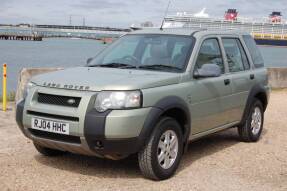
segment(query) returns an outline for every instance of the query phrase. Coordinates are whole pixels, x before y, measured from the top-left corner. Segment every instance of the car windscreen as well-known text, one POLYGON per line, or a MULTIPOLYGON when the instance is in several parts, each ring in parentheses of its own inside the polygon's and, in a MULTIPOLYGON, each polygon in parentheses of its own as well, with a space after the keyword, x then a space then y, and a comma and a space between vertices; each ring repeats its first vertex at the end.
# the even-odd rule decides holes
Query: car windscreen
POLYGON ((181 72, 185 70, 188 61, 191 53, 194 42, 194 38, 190 36, 177 35, 139 34, 130 34, 122 37, 113 43, 101 52, 90 62, 88 66, 93 67, 105 67, 130 68, 152 70, 160 70, 174 72, 181 72))

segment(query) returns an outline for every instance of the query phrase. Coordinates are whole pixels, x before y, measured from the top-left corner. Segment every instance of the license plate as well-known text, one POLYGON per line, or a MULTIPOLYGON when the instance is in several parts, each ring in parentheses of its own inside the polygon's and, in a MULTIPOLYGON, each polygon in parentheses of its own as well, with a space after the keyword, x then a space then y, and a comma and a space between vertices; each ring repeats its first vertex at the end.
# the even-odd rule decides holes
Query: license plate
POLYGON ((32 122, 31 127, 33 129, 35 129, 48 132, 56 133, 60 134, 64 134, 68 135, 69 133, 69 125, 68 123, 64 123, 56 121, 49 120, 37 118, 32 118, 32 122))

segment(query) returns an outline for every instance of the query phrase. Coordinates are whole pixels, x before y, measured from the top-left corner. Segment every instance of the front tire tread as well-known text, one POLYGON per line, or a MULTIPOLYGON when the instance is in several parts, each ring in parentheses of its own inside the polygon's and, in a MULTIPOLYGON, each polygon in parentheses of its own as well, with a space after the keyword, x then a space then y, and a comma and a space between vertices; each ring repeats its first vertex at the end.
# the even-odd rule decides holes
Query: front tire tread
POLYGON ((170 117, 162 117, 159 121, 155 127, 153 132, 148 142, 145 146, 138 154, 138 160, 140 169, 144 177, 154 180, 163 180, 168 178, 172 176, 176 170, 180 161, 182 153, 183 153, 183 144, 182 140, 183 138, 180 126, 175 119, 174 119, 170 117), (163 133, 169 129, 173 130, 177 134, 179 143, 178 153, 178 157, 172 166, 168 169, 162 169, 159 165, 157 160, 157 156, 152 156, 157 153, 157 147, 158 141, 163 133))

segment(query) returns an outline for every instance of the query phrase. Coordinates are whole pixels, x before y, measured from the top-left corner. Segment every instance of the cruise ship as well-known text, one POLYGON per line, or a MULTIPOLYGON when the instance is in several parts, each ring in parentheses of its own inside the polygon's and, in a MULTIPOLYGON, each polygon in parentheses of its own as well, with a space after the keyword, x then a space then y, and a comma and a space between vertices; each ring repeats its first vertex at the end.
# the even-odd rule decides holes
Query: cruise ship
POLYGON ((206 13, 204 8, 202 11, 196 14, 190 14, 186 12, 178 12, 174 14, 167 15, 164 20, 163 28, 176 28, 180 27, 191 28, 216 29, 223 30, 231 30, 235 29, 244 30, 248 32, 253 36, 256 41, 258 45, 286 46, 287 46, 287 23, 282 17, 281 12, 272 12, 269 16, 265 18, 255 19, 239 17, 239 12, 235 9, 228 9, 225 13, 223 18, 212 18, 206 13))

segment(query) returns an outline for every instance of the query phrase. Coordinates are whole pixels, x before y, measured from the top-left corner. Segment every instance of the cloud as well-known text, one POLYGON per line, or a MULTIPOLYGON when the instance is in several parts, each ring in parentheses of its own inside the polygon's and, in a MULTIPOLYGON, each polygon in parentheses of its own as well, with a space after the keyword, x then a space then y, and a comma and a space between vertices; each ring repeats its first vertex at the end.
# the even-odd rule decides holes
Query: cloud
POLYGON ((126 10, 109 10, 104 12, 107 14, 120 15, 124 15, 125 14, 130 15, 131 14, 130 11, 126 10))
POLYGON ((94 10, 111 9, 122 8, 126 6, 126 5, 125 1, 119 2, 120 1, 115 1, 109 0, 111 1, 105 0, 84 0, 86 1, 79 2, 75 4, 70 5, 75 8, 78 8, 86 10, 94 10))
POLYGON ((11 3, 12 5, 13 0, 1 0, 0 12, 1 11, 3 11, 9 8, 10 8, 11 3))
MULTIPOLYGON (((0 13, 1 23, 17 23, 22 22, 48 24, 69 24, 69 15, 73 15, 73 24, 81 24, 84 16, 86 19, 86 24, 92 25, 123 27, 127 27, 134 23, 138 23, 150 20, 151 21, 158 24, 160 23, 164 14, 168 1, 166 0, 108 0, 48 0, 0 0, 0 13)), ((208 14, 215 17, 223 17, 225 11, 229 8, 237 8, 241 17, 266 17, 273 11, 281 11, 283 15, 287 14, 286 0, 278 0, 274 1, 266 0, 255 1, 249 0, 193 0, 173 0, 170 6, 169 12, 172 13, 180 11, 184 11, 194 13, 198 12, 205 7, 208 14)))

